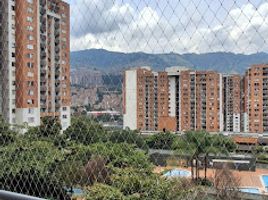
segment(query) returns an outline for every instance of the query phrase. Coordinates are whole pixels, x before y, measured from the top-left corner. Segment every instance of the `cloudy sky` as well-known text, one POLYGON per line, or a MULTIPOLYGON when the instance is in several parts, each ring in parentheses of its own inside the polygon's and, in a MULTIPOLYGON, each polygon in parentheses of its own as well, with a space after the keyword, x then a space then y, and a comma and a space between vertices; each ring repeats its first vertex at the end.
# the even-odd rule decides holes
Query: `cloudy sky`
POLYGON ((71 5, 71 46, 72 50, 79 50, 91 48, 103 48, 114 51, 131 52, 141 51, 153 53, 165 53, 172 52, 183 53, 194 52, 199 53, 221 51, 229 51, 237 53, 244 53, 248 54, 263 51, 268 52, 268 4, 267 0, 67 0, 71 5))

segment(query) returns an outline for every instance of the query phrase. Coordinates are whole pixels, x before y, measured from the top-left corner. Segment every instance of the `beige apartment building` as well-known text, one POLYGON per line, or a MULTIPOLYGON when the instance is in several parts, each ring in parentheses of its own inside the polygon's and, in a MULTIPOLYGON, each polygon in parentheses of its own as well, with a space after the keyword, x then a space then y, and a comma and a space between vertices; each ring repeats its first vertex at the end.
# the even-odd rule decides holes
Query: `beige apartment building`
POLYGON ((70 9, 68 4, 60 0, 3 0, 0 3, 0 24, 1 28, 0 37, 0 47, 2 52, 0 56, 1 73, 3 71, 5 75, 1 74, 0 85, 1 90, 0 112, 7 121, 12 124, 27 124, 30 126, 36 126, 40 125, 41 118, 47 116, 57 117, 60 121, 63 129, 66 129, 70 124, 70 108, 71 104, 70 87, 70 9))
POLYGON ((123 92, 124 96, 124 127, 146 131, 164 131, 162 130, 174 131, 205 130, 211 132, 227 131, 228 132, 240 132, 240 75, 223 75, 214 71, 199 71, 193 70, 183 67, 174 67, 168 68, 163 72, 153 72, 148 66, 125 71, 123 92))

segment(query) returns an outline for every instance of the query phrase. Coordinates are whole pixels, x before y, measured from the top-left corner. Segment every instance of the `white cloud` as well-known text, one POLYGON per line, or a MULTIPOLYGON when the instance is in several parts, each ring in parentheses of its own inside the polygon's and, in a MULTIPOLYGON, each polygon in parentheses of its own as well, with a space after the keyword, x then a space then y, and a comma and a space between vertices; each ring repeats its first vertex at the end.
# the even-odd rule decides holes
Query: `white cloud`
MULTIPOLYGON (((253 53, 257 51, 268 51, 268 3, 263 3, 257 8, 248 3, 240 7, 230 10, 224 19, 219 20, 220 16, 214 15, 215 19, 207 19, 199 13, 205 13, 198 9, 194 12, 184 12, 182 17, 172 17, 172 20, 167 19, 159 10, 155 10, 148 5, 140 9, 136 9, 128 4, 115 4, 110 0, 87 0, 85 4, 77 3, 72 9, 72 13, 76 13, 76 16, 72 22, 72 33, 71 42, 72 50, 77 50, 89 48, 104 48, 109 50, 129 52, 140 51, 159 53, 168 52, 172 51, 181 53, 190 52, 198 52, 196 53, 219 51, 230 51, 240 53, 253 53)), ((214 11, 210 13, 212 16, 214 11)))

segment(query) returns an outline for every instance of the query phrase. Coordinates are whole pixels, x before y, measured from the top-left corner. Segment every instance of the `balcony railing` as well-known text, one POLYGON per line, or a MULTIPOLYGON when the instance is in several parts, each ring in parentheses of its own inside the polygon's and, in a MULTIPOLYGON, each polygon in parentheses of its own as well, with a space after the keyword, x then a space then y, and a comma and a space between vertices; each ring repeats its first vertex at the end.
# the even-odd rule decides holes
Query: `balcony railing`
POLYGON ((36 198, 38 197, 33 197, 21 194, 11 192, 0 190, 0 199, 3 200, 44 200, 46 199, 36 198))

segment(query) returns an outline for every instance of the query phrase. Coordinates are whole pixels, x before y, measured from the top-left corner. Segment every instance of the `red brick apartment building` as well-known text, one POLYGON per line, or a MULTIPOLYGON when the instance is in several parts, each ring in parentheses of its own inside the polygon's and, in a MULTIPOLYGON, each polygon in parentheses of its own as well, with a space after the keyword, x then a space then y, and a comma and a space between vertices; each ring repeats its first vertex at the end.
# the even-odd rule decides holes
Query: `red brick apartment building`
POLYGON ((0 48, 2 51, 0 58, 1 71, 0 88, 1 97, 0 98, 0 112, 9 123, 14 124, 23 124, 27 123, 30 126, 35 126, 40 124, 40 118, 47 116, 54 116, 59 118, 64 130, 70 125, 70 108, 71 104, 70 87, 70 9, 68 4, 61 0, 1 0, 0 5, 0 40, 0 48))
POLYGON ((199 71, 193 70, 183 67, 174 67, 168 68, 163 72, 153 72, 150 67, 141 67, 125 71, 123 92, 124 106, 124 127, 146 131, 161 131, 165 130, 174 131, 203 130, 210 132, 245 132, 262 133, 268 131, 268 65, 255 65, 248 69, 244 77, 234 74, 223 74, 213 71, 199 71))
POLYGON ((242 113, 243 117, 242 124, 244 132, 248 132, 261 133, 268 131, 268 65, 254 65, 246 71, 242 82, 243 92, 242 96, 243 100, 242 109, 242 113))

